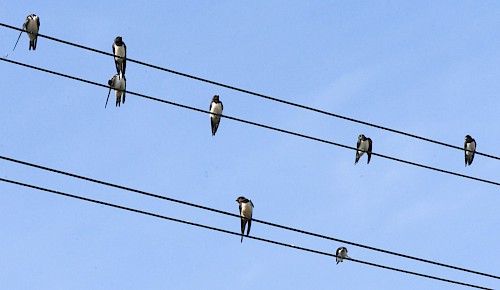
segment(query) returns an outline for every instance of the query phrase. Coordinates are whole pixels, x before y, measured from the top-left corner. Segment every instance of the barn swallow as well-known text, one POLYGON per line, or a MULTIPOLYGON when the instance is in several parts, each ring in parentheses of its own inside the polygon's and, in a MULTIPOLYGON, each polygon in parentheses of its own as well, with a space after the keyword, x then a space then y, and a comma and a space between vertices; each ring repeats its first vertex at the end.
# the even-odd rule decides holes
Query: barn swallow
POLYGON ((221 103, 219 99, 219 95, 214 95, 212 101, 210 105, 210 117, 211 121, 212 135, 215 136, 215 134, 218 128, 220 121, 223 108, 223 104, 221 103), (217 115, 214 114, 219 114, 217 115))
MULTIPOLYGON (((124 103, 125 102, 126 88, 126 81, 123 75, 121 74, 116 74, 108 80, 108 84, 110 88, 108 94, 108 99, 112 88, 113 89, 115 90, 116 97, 116 101, 115 106, 120 106, 120 102, 124 103), (122 96, 123 94, 123 99, 121 98, 122 96)), ((106 100, 106 104, 107 106, 107 102, 106 100)))
POLYGON ((34 14, 29 14, 31 15, 28 15, 23 25, 23 29, 26 30, 30 40, 29 46, 29 50, 33 49, 34 50, 36 49, 37 43, 38 32, 40 27, 40 20, 38 16, 34 14))
POLYGON ((127 55, 126 50, 126 46, 124 42, 123 43, 122 38, 121 36, 117 36, 112 46, 113 54, 115 55, 114 59, 116 68, 118 74, 122 73, 125 78, 126 63, 126 59, 127 55))
POLYGON ((347 257, 348 258, 347 254, 348 252, 346 248, 344 247, 339 247, 336 252, 336 259, 337 265, 339 262, 343 262, 343 259, 347 257))
POLYGON ((252 218, 253 209, 254 205, 253 205, 252 201, 242 196, 241 196, 236 199, 236 200, 239 204, 239 208, 241 219, 241 242, 242 242, 244 234, 245 227, 247 222, 248 222, 247 235, 248 236, 250 231, 252 218))
POLYGON ((358 138, 356 155, 355 164, 359 162, 360 157, 366 152, 368 157, 367 162, 368 165, 369 163, 371 158, 372 148, 372 141, 371 139, 366 137, 362 134, 360 134, 358 138))
POLYGON ((466 135, 465 138, 464 146, 465 156, 465 166, 469 165, 469 167, 472 163, 474 158, 476 147, 476 142, 470 135, 466 135))

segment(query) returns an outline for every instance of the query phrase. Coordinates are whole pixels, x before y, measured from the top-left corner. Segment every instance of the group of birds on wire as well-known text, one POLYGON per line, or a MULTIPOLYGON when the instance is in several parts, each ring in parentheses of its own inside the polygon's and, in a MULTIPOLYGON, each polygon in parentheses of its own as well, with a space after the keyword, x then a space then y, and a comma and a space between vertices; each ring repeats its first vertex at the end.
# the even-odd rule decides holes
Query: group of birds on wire
MULTIPOLYGON (((126 79, 125 74, 126 70, 127 48, 121 36, 117 36, 112 44, 116 73, 108 80, 109 90, 105 106, 106 109, 109 98, 112 89, 114 89, 116 98, 115 106, 119 106, 125 102, 126 90, 126 79)), ((36 50, 38 33, 40 26, 40 18, 34 14, 29 14, 22 27, 23 28, 17 40, 13 50, 15 49, 23 31, 27 32, 29 39, 29 50, 36 50)), ((240 195, 236 200, 239 204, 239 208, 241 219, 241 242, 242 242, 246 226, 248 222, 247 237, 250 232, 253 209, 254 206, 252 201, 240 195)), ((219 95, 214 95, 209 107, 211 124, 212 136, 215 136, 220 123, 223 109, 223 105, 219 98, 219 95)), ((370 162, 372 153, 372 140, 363 134, 359 134, 356 149, 355 164, 357 164, 363 154, 367 153, 367 165, 370 162)), ((472 164, 476 149, 476 142, 470 135, 466 135, 464 140, 465 166, 472 164)), ((337 260, 337 264, 347 257, 347 249, 344 247, 339 247, 336 252, 337 260)))
MULTIPOLYGON (((127 48, 121 36, 117 36, 112 44, 112 48, 116 70, 117 73, 108 80, 109 90, 105 106, 106 109, 111 89, 114 89, 116 98, 115 106, 125 103, 126 91, 126 79, 125 74, 126 68, 127 48)), ((36 50, 38 32, 40 25, 40 20, 38 16, 34 14, 29 14, 22 27, 27 32, 29 39, 29 50, 36 50)), ((215 136, 220 123, 223 109, 223 105, 219 98, 219 95, 214 95, 209 107, 211 123, 212 135, 215 136)), ((367 152, 367 165, 370 162, 372 150, 372 140, 363 134, 359 134, 356 149, 355 164, 357 164, 362 155, 367 152)), ((465 166, 472 164, 476 150, 477 142, 469 135, 465 136, 464 144, 465 166)), ((21 32, 14 47, 15 49, 23 30, 21 32)))

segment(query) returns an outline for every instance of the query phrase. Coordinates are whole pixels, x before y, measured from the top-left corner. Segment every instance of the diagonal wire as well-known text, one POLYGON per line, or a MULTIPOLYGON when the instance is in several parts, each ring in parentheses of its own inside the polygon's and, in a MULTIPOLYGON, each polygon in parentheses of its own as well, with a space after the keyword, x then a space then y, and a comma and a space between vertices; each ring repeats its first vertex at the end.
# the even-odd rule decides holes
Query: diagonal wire
MULTIPOLYGON (((239 215, 204 206, 152 193, 115 184, 104 181, 98 180, 51 168, 7 157, 0 155, 0 159, 30 167, 39 169, 63 175, 82 180, 119 189, 139 194, 146 196, 173 202, 217 213, 235 217, 239 219, 239 215)), ((270 226, 287 230, 328 240, 330 240, 355 246, 404 258, 418 261, 439 266, 453 269, 496 279, 500 279, 500 277, 490 274, 480 272, 446 264, 399 253, 381 249, 327 236, 302 230, 269 222, 252 218, 252 221, 270 226)))
MULTIPOLYGON (((243 123, 283 133, 332 145, 356 151, 358 149, 353 147, 315 137, 266 125, 259 123, 238 118, 226 115, 211 113, 209 111, 169 101, 134 92, 125 90, 123 91, 129 94, 134 95, 147 99, 187 109, 203 113, 218 115, 225 118, 243 123)), ((378 156, 387 159, 423 168, 439 172, 464 178, 499 186, 500 186, 499 182, 489 180, 462 174, 459 173, 433 167, 410 161, 372 152, 372 155, 378 156)), ((109 88, 109 86, 98 83, 69 75, 34 66, 19 62, 0 57, 0 60, 14 64, 26 67, 48 73, 86 83, 105 88, 109 88)))
MULTIPOLYGON (((121 58, 134 63, 184 77, 211 84, 217 86, 259 97, 273 101, 296 107, 333 117, 368 126, 395 133, 447 147, 457 149, 463 151, 464 148, 431 139, 402 131, 382 126, 348 117, 311 107, 288 101, 276 98, 259 93, 214 81, 169 69, 130 58, 126 58, 119 56, 100 50, 56 38, 38 33, 38 36, 54 41, 86 50, 109 56, 121 58)), ((475 151, 475 154, 498 160, 500 160, 500 157, 475 151)), ((0 22, 0 26, 20 31, 26 32, 25 30, 0 22)))
MULTIPOLYGON (((20 182, 8 179, 0 178, 0 181, 51 193, 102 205, 128 211, 163 219, 189 225, 238 236, 242 234, 218 228, 192 222, 174 218, 149 212, 110 203, 84 197, 67 193, 20 182)), ((387 266, 364 261, 347 257, 343 258, 343 259, 371 266, 417 276, 425 278, 432 279, 454 284, 480 289, 490 290, 491 288, 476 285, 424 274, 387 266)), ((256 236, 246 236, 249 238, 264 242, 295 249, 327 256, 332 257, 337 257, 337 255, 321 251, 276 241, 258 237, 256 236)))

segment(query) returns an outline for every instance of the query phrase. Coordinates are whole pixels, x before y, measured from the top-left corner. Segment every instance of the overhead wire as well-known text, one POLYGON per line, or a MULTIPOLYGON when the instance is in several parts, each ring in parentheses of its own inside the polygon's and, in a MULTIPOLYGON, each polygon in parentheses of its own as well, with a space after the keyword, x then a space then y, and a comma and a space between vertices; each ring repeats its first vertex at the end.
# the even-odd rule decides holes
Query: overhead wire
MULTIPOLYGON (((238 218, 242 218, 239 215, 208 207, 180 200, 157 194, 151 193, 136 189, 108 182, 87 177, 64 171, 51 168, 37 164, 31 163, 0 155, 0 159, 7 161, 42 170, 63 175, 82 180, 102 185, 127 191, 154 198, 181 204, 221 214, 238 218)), ((258 219, 252 218, 252 221, 270 226, 311 236, 342 243, 370 250, 418 261, 443 267, 479 275, 496 279, 500 279, 500 277, 495 275, 485 273, 455 266, 429 260, 395 252, 369 246, 344 240, 323 235, 303 230, 281 225, 258 219)))
MULTIPOLYGON (((463 148, 421 137, 400 131, 345 117, 313 108, 270 97, 260 94, 215 82, 153 65, 127 58, 128 61, 187 77, 249 94, 263 97, 271 100, 306 109, 370 126, 420 139, 442 145, 462 150, 463 148)), ((275 226, 290 230, 304 233, 337 241, 382 252, 433 264, 494 278, 499 279, 500 277, 457 267, 396 253, 354 243, 312 233, 253 219, 254 221, 269 225, 275 226)), ((280 129, 228 116, 222 115, 222 117, 286 133, 338 146, 349 149, 358 150, 355 148, 309 136, 280 129)), ((398 161, 409 164, 460 176, 497 185, 500 185, 499 183, 446 171, 407 161, 376 153, 372 153, 373 155, 398 161)), ((65 77, 103 87, 109 88, 108 86, 58 73, 1 58, 3 60, 9 62, 65 77)), ((185 108, 207 113, 210 112, 159 99, 128 91, 126 92, 130 94, 154 100, 185 108)), ((115 55, 108 53, 80 45, 39 34, 39 36, 74 46, 100 53, 111 56, 115 55)), ((500 159, 499 157, 493 156, 475 151, 477 154, 496 159, 500 159)), ((16 29, 22 31, 21 29, 0 23, 0 26, 16 29)), ((225 212, 220 212, 231 215, 240 216, 225 212)), ((237 232, 232 234, 240 235, 237 232)), ((484 290, 489 288, 480 288, 484 290)), ((7 160, 7 158, 0 157, 7 160)))
MULTIPOLYGON (((227 115, 212 113, 210 111, 197 108, 157 98, 127 90, 123 91, 127 93, 147 99, 175 106, 207 114, 218 115, 225 118, 247 124, 295 136, 319 142, 357 151, 357 148, 315 137, 267 125, 227 115)), ((500 186, 499 182, 489 180, 471 176, 422 164, 373 152, 372 155, 391 160, 439 172, 464 178, 473 180, 498 186, 500 186)), ((62 77, 72 79, 81 82, 109 89, 109 86, 92 81, 65 74, 19 62, 0 57, 0 60, 6 62, 48 73, 62 77)))
MULTIPOLYGON (((360 124, 391 132, 447 147, 463 151, 464 148, 428 138, 383 126, 360 120, 344 116, 308 106, 269 96, 259 93, 244 89, 203 78, 169 69, 130 58, 126 58, 114 55, 114 54, 86 46, 38 33, 38 36, 54 41, 86 50, 105 55, 125 59, 130 62, 136 63, 140 65, 152 68, 199 81, 251 95, 292 106, 329 116, 360 124)), ((475 154, 498 160, 500 160, 500 157, 485 153, 475 151, 475 154)), ((22 29, 0 22, 0 26, 20 31, 27 31, 22 29)))
MULTIPOLYGON (((16 181, 10 179, 0 178, 0 181, 16 185, 47 192, 75 199, 128 211, 150 216, 162 219, 211 230, 220 232, 232 235, 241 236, 241 234, 223 229, 183 220, 140 210, 102 201, 88 198, 60 191, 50 189, 16 181)), ((362 264, 403 273, 440 281, 474 288, 481 289, 493 289, 476 285, 429 275, 388 266, 373 263, 348 257, 343 258, 343 259, 362 264)), ((255 236, 248 235, 247 238, 281 246, 331 257, 338 257, 337 255, 330 253, 308 248, 298 246, 255 236)))

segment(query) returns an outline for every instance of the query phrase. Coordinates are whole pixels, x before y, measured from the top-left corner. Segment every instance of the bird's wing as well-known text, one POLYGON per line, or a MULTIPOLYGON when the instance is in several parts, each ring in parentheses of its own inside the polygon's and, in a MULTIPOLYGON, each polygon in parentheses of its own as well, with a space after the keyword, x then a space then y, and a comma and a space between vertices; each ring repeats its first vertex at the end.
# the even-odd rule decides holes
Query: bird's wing
POLYGON ((370 160, 371 160, 372 144, 372 140, 369 138, 367 138, 368 146, 367 156, 368 156, 367 164, 369 164, 370 160))
POLYGON ((360 152, 359 149, 360 151, 361 140, 358 139, 356 149, 357 149, 356 152, 355 165, 359 160, 360 156, 360 152))
POLYGON ((475 155, 475 151, 477 147, 477 144, 475 140, 473 140, 472 143, 473 151, 471 152, 471 156, 470 163, 472 163, 475 155))
POLYGON ((125 76, 126 66, 127 51, 125 43, 123 43, 124 50, 125 52, 123 62, 122 60, 123 66, 123 73, 125 76))
POLYGON ((465 163, 467 166, 467 141, 464 141, 464 153, 465 163))
POLYGON ((250 220, 252 219, 248 220, 247 235, 248 236, 250 232, 251 226, 251 224, 252 220, 250 220))
POLYGON ((40 19, 41 18, 37 17, 37 25, 39 29, 40 27, 40 19))
POLYGON ((27 30, 27 25, 29 21, 29 17, 28 16, 23 24, 23 26, 22 26, 24 30, 27 30))

